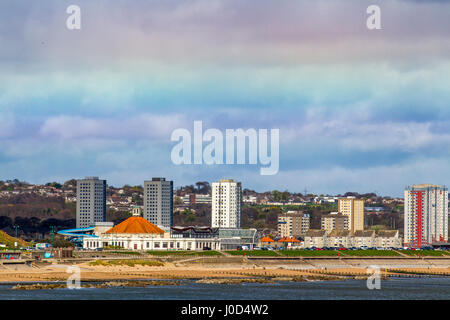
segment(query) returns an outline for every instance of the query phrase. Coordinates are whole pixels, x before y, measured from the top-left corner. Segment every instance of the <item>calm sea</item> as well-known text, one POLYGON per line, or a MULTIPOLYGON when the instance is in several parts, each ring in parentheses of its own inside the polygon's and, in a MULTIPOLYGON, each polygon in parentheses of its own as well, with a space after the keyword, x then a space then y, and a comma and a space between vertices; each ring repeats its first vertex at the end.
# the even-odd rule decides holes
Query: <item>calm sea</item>
POLYGON ((369 290, 366 286, 366 281, 360 280, 331 281, 323 282, 281 282, 274 284, 243 284, 233 285, 199 284, 189 280, 183 280, 179 286, 151 286, 143 288, 135 288, 131 287, 102 289, 96 288, 84 288, 76 290, 62 289, 25 291, 21 290, 12 290, 12 284, 0 284, 0 300, 25 300, 80 299, 98 300, 119 299, 130 300, 149 299, 153 300, 160 299, 177 299, 181 300, 204 299, 238 299, 256 300, 269 299, 292 299, 296 300, 309 299, 398 299, 450 299, 450 278, 403 278, 381 281, 381 290, 369 290))

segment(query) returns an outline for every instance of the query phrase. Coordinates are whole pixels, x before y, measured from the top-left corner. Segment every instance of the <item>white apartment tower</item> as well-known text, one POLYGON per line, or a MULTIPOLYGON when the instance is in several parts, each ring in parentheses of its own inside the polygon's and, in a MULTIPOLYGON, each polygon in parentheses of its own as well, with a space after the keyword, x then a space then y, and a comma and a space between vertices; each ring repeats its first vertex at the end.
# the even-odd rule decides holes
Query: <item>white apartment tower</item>
POLYGON ((105 222, 106 218, 106 180, 101 180, 97 177, 87 177, 84 179, 77 180, 77 195, 76 218, 76 227, 81 228, 93 226, 97 222, 105 222))
POLYGON ((220 182, 212 182, 212 212, 211 223, 213 228, 240 228, 241 211, 242 191, 241 182, 235 182, 231 179, 229 180, 220 180, 220 182))
POLYGON ((166 181, 165 178, 152 178, 152 181, 144 181, 144 210, 143 217, 150 222, 160 227, 168 229, 173 225, 173 181, 166 181))
POLYGON ((421 184, 407 187, 404 192, 404 245, 412 247, 420 247, 428 245, 434 242, 448 242, 448 189, 444 186, 428 184, 421 184))

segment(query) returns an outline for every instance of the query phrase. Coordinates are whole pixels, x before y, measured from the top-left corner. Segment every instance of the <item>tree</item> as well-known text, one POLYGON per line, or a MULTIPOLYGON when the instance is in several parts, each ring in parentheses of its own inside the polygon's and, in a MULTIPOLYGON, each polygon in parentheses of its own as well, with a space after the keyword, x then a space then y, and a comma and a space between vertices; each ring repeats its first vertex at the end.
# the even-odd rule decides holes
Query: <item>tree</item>
POLYGON ((200 181, 202 182, 196 182, 197 189, 197 193, 202 194, 206 194, 210 193, 211 189, 209 182, 205 181, 200 181))
POLYGON ((4 216, 0 216, 0 229, 2 229, 8 227, 12 227, 13 223, 12 219, 10 217, 4 216))
POLYGON ((272 196, 275 202, 279 202, 281 199, 281 194, 278 190, 274 190, 272 193, 272 196))
POLYGON ((285 191, 281 194, 281 198, 283 201, 287 201, 289 199, 290 195, 290 194, 287 190, 285 191))
POLYGON ((184 203, 181 197, 175 196, 174 199, 174 205, 183 205, 184 203))
POLYGON ((73 186, 73 187, 77 185, 77 183, 76 179, 73 179, 69 180, 65 182, 64 183, 64 187, 73 186))

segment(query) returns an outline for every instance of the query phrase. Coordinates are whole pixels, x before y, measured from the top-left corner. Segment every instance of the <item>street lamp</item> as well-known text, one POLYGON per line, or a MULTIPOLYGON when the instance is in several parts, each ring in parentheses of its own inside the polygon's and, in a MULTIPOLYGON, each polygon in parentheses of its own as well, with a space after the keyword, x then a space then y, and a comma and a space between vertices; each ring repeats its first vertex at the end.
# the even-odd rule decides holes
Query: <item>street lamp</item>
POLYGON ((56 228, 55 226, 51 226, 50 229, 51 230, 50 233, 50 239, 52 247, 53 247, 53 235, 56 228))
POLYGON ((15 251, 17 246, 18 232, 18 228, 21 228, 17 225, 12 226, 14 227, 15 231, 15 236, 16 240, 15 242, 14 251, 15 251))

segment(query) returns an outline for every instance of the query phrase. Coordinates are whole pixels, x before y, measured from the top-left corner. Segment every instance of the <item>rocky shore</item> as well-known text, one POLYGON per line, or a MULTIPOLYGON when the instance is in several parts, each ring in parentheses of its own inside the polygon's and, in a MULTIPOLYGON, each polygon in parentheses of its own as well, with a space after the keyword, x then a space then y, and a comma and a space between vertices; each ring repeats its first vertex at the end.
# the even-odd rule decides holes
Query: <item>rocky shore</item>
MULTIPOLYGON (((179 285, 178 281, 157 280, 149 281, 150 280, 139 281, 113 281, 98 283, 89 283, 80 285, 81 288, 100 288, 123 287, 139 287, 158 286, 179 285)), ((42 283, 35 284, 18 284, 11 288, 14 290, 36 290, 55 289, 66 288, 68 284, 64 283, 52 283, 48 284, 42 283)))

